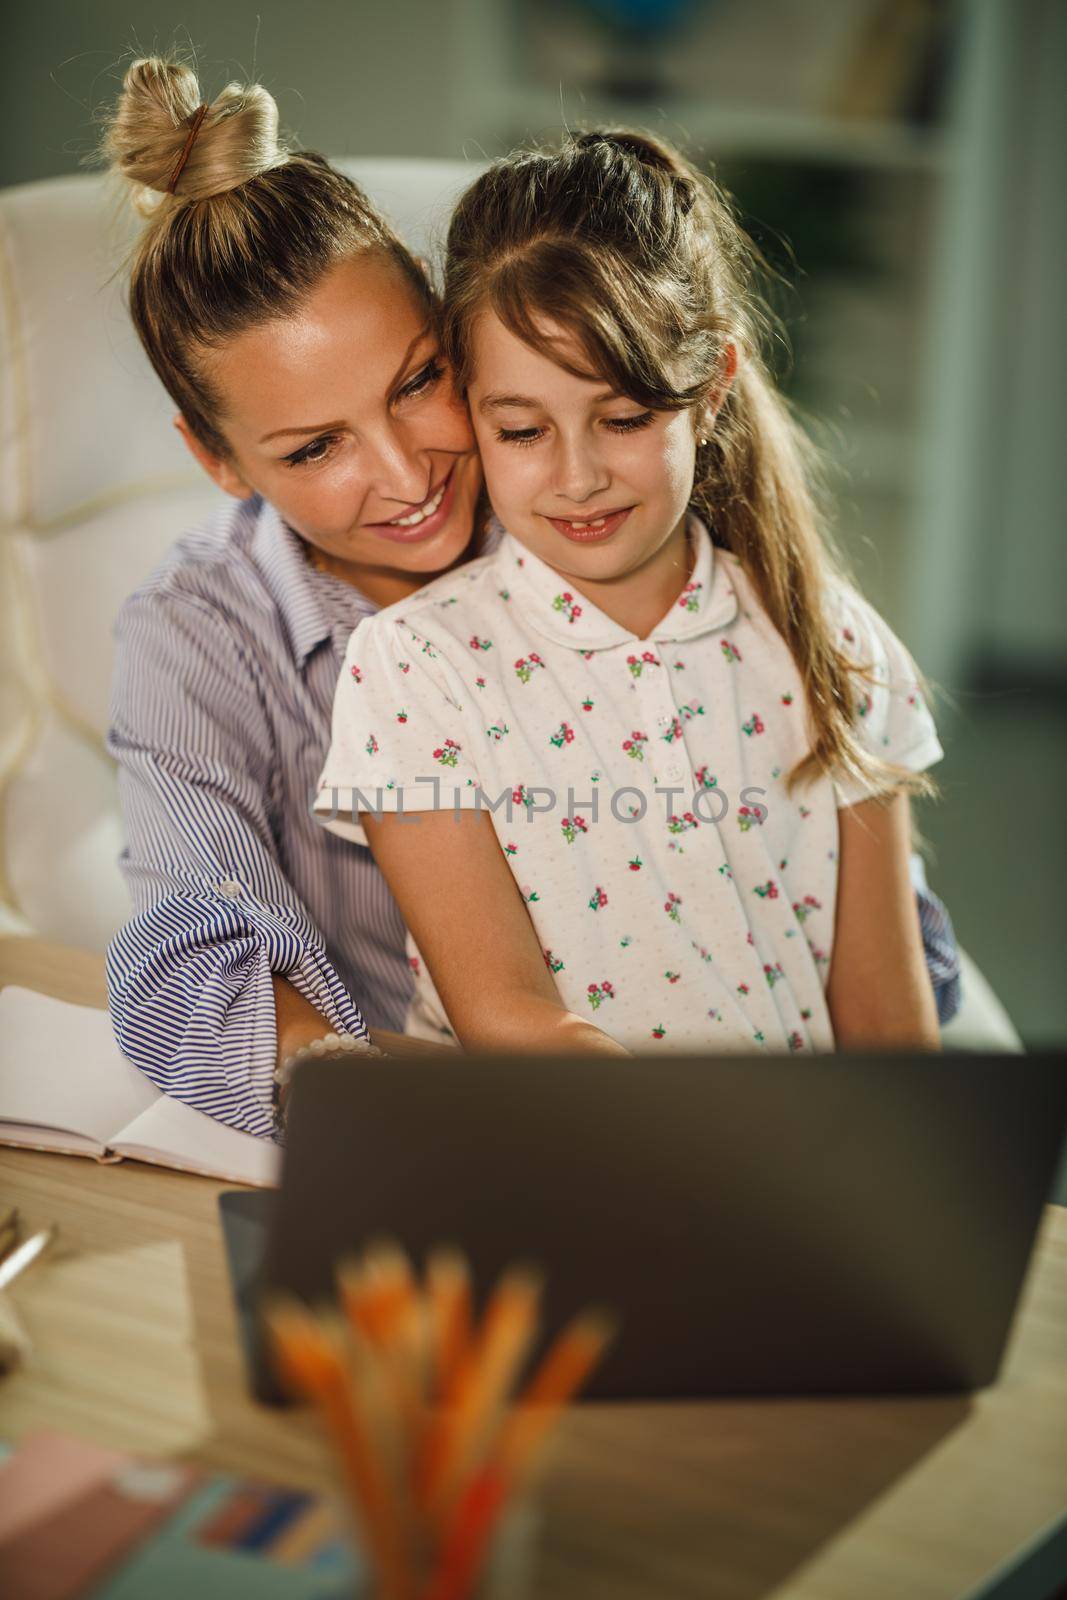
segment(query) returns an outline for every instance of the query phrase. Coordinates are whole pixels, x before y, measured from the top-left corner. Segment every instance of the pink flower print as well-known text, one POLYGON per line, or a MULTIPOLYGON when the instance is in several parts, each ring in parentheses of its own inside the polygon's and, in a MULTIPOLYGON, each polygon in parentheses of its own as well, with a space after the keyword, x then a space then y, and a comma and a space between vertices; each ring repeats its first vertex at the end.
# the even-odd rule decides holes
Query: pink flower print
POLYGON ((556 958, 551 950, 545 949, 543 953, 546 965, 553 974, 555 974, 564 969, 564 962, 560 959, 556 958))
POLYGON ((420 975, 421 969, 420 959, 416 956, 408 956, 408 963, 411 971, 417 977, 420 975))
POLYGON ((566 615, 569 623, 573 624, 582 613, 581 605, 575 603, 571 592, 566 591, 555 597, 552 603, 553 609, 566 615))
POLYGON ((562 834, 567 843, 572 843, 578 835, 588 833, 588 825, 585 819, 576 816, 574 819, 564 818, 561 824, 562 834))
POLYGON ((794 903, 792 908, 798 921, 802 923, 811 915, 812 911, 821 910, 822 906, 816 897, 807 894, 802 901, 794 903))
POLYGON ((710 961, 712 957, 711 951, 707 949, 702 944, 698 944, 693 938, 690 942, 690 949, 695 950, 701 961, 710 961))
POLYGON ((462 747, 452 739, 446 739, 443 747, 434 750, 433 756, 440 764, 452 767, 457 766, 458 756, 462 747))
POLYGON ((812 1016, 812 1012, 810 1008, 803 1008, 800 1014, 802 1019, 806 1021, 810 1020, 812 1016))
POLYGON ((749 721, 742 725, 742 731, 748 736, 762 734, 765 730, 765 726, 758 713, 754 713, 749 721))
POLYGON ((727 663, 732 664, 743 660, 741 654, 733 643, 723 638, 720 642, 723 655, 727 663))
POLYGON ((471 649, 481 651, 487 651, 492 648, 492 641, 487 639, 483 640, 475 633, 468 642, 471 649))
POLYGON ((788 1043, 790 1051, 795 1052, 803 1049, 804 1042, 799 1032, 794 1030, 789 1036, 788 1043))
POLYGON ((671 919, 677 923, 680 922, 678 907, 683 903, 681 897, 672 892, 668 892, 668 897, 664 905, 664 910, 671 919))
POLYGON ((372 732, 365 746, 365 752, 370 756, 378 753, 380 747, 375 735, 372 732))
POLYGON ((410 672, 410 664, 405 661, 400 661, 398 664, 399 669, 402 673, 406 674, 410 672))
POLYGON ((520 784, 512 790, 512 803, 530 805, 530 799, 528 794, 524 785, 520 784))
POLYGON ((803 821, 809 818, 812 814, 811 810, 803 805, 799 805, 798 810, 800 816, 803 821))
POLYGON ((625 935, 619 940, 620 948, 628 948, 633 942, 633 937, 630 935, 625 935))
POLYGON ((595 652, 591 650, 583 650, 579 652, 582 659, 588 662, 593 659, 595 652))
POLYGON ((630 859, 628 863, 629 870, 637 872, 642 869, 643 863, 639 856, 630 859))
POLYGON ((499 597, 506 602, 510 601, 511 598, 510 591, 506 588, 498 590, 499 597))
POLYGON ((522 896, 527 903, 531 903, 539 901, 539 894, 528 885, 522 885, 520 891, 522 896))
POLYGON ((673 984, 678 982, 681 974, 668 970, 663 974, 669 983, 673 984))
POLYGON ((692 812, 685 812, 681 818, 673 814, 669 817, 667 823, 668 831, 673 834, 683 833, 699 826, 698 821, 692 812))
POLYGON ((751 931, 749 931, 746 936, 746 941, 749 945, 754 947, 754 940, 753 935, 751 931))
POLYGON ((488 738, 493 742, 499 742, 510 732, 508 724, 501 725, 492 725, 486 730, 488 738))
POLYGON ((855 637, 851 629, 846 627, 842 631, 842 638, 849 643, 855 643, 855 637))
POLYGON ((483 690, 486 686, 486 679, 482 676, 480 676, 475 679, 475 686, 483 690))
POLYGON ((428 655, 432 659, 436 659, 436 652, 428 641, 424 641, 421 648, 421 653, 428 655))
POLYGON ((351 677, 357 685, 362 683, 363 677, 361 670, 358 665, 353 664, 350 669, 351 677))
POLYGON ((737 992, 743 996, 747 996, 750 992, 749 985, 744 982, 737 984, 737 992))
POLYGON ((513 842, 509 842, 504 847, 504 854, 510 858, 514 857, 518 852, 518 848, 513 842))
POLYGON ((811 946, 809 941, 809 947, 813 959, 816 965, 828 965, 829 957, 823 949, 811 946))
POLYGON ((710 774, 709 769, 705 764, 696 770, 696 780, 699 787, 706 789, 711 789, 717 787, 717 777, 710 774))
POLYGON ((644 746, 647 742, 648 736, 642 732, 634 730, 629 739, 622 742, 622 748, 630 758, 644 762, 644 746))
POLYGON ((713 1020, 722 1021, 723 1019, 723 1015, 720 1008, 713 1007, 708 1010, 708 1017, 713 1020))
POLYGON ((598 885, 595 888, 588 902, 589 909, 596 911, 601 909, 608 904, 608 896, 602 887, 598 885))
POLYGON ((636 679, 640 678, 645 668, 658 667, 661 663, 652 651, 643 651, 639 659, 638 655, 632 654, 627 657, 627 662, 631 675, 636 679))
POLYGON ((856 713, 862 720, 869 712, 873 703, 872 697, 869 692, 865 692, 862 697, 856 704, 856 713))
POLYGON ((774 880, 768 880, 765 884, 754 886, 754 893, 761 898, 772 899, 777 899, 779 895, 778 886, 774 880))
POLYGON ((545 665, 538 654, 531 653, 527 658, 520 657, 514 664, 516 675, 522 683, 528 683, 533 675, 534 670, 545 665))
POLYGON ((408 715, 406 711, 398 711, 396 715, 396 720, 399 722, 406 722, 408 719, 408 715))
POLYGON ((699 608, 699 593, 703 587, 702 583, 692 581, 685 586, 677 603, 678 607, 694 614, 699 608))
POLYGON ((665 742, 672 743, 681 738, 683 733, 681 721, 677 715, 672 720, 667 730, 662 736, 665 742))
POLYGON ((732 881, 733 876, 732 871, 728 864, 724 863, 718 869, 719 873, 728 879, 732 881))
POLYGON ((784 972, 779 963, 771 964, 765 963, 763 969, 765 977, 769 987, 773 987, 778 981, 784 977, 784 972))
POLYGON ((572 742, 574 738, 574 731, 566 722, 562 722, 554 734, 550 735, 549 742, 554 746, 558 748, 563 748, 564 744, 572 742))
POLYGON ((586 695, 581 702, 581 709, 586 712, 588 712, 594 709, 594 701, 586 695))
POLYGON ((667 1030, 663 1024, 654 1027, 651 1031, 651 1036, 658 1040, 664 1038, 667 1030))
POLYGON ((597 1010, 604 1000, 615 998, 613 987, 610 983, 605 981, 600 984, 590 983, 587 988, 587 997, 593 1010, 597 1010))
POLYGON ((738 807, 737 817, 739 826, 742 832, 747 832, 754 826, 762 825, 764 818, 761 808, 751 808, 747 806, 738 807))
POLYGON ((794 702, 794 695, 790 692, 786 692, 781 695, 781 704, 784 706, 791 706, 794 702))

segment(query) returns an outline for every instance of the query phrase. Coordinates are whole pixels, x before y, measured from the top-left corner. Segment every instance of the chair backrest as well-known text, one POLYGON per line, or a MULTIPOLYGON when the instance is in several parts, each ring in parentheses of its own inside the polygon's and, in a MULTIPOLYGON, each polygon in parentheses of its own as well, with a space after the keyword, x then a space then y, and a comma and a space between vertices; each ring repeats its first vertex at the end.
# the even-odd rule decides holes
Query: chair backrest
MULTIPOLYGON (((0 931, 28 932, 100 950, 131 911, 116 860, 123 842, 113 766, 103 748, 113 656, 112 623, 121 601, 155 566, 175 539, 225 501, 194 463, 172 425, 174 408, 143 355, 125 308, 122 265, 137 224, 105 178, 78 176, 0 190, 0 931)), ((418 253, 432 256, 439 248, 453 201, 481 168, 448 161, 342 160, 338 164, 361 183, 418 253)))

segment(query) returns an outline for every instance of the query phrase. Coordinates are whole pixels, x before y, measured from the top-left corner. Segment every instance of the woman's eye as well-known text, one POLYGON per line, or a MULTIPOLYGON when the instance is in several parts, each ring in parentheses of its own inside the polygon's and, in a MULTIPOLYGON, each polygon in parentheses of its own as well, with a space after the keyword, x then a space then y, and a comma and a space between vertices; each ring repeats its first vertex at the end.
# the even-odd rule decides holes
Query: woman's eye
POLYGON ((612 418, 605 419, 607 426, 614 431, 625 433, 635 431, 649 425, 654 419, 655 413, 651 410, 633 416, 612 418))
POLYGON ((514 430, 499 428, 497 432, 497 438, 500 442, 516 444, 520 446, 526 446, 534 444, 543 434, 544 429, 532 428, 514 430))
POLYGON ((326 460, 333 452, 334 447, 339 441, 339 436, 334 434, 322 436, 312 441, 283 459, 289 467, 318 464, 326 460))
POLYGON ((434 357, 399 391, 400 398, 406 398, 413 397, 423 393, 435 384, 443 374, 444 366, 434 357))

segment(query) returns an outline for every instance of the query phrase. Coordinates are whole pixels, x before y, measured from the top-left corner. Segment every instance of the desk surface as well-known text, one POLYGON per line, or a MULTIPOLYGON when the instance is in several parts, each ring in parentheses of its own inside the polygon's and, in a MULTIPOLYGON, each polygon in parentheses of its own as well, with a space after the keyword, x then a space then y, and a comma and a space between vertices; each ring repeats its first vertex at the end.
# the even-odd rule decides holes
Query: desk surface
MULTIPOLYGON (((545 1525, 537 1595, 559 1600, 643 1600, 663 1596, 731 1600, 964 1600, 1057 1523, 1067 1506, 1067 1210, 1048 1207, 999 1383, 973 1396, 598 1406, 571 1410, 543 1494, 545 1525)), ((58 1221, 62 1243, 11 1292, 35 1345, 33 1364, 0 1384, 0 1435, 16 1440, 33 1427, 55 1426, 116 1446, 315 1488, 330 1483, 329 1462, 310 1418, 262 1408, 248 1398, 215 1203, 223 1184, 130 1162, 105 1167, 85 1159, 0 1149, 0 1196, 19 1205, 28 1226, 58 1221)), ((104 1002, 100 958, 30 941, 0 940, 0 978, 91 1005, 104 1002)))

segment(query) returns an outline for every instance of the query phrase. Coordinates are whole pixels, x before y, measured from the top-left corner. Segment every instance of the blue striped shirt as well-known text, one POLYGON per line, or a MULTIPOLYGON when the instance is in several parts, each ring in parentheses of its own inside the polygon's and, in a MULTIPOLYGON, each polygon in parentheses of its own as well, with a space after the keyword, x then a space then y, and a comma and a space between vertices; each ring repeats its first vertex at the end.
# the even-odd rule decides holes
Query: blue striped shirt
MULTIPOLYGON (((109 1003, 119 1047, 159 1088, 234 1127, 269 1135, 276 1028, 271 974, 284 975, 336 1029, 362 1036, 372 1027, 402 1030, 412 987, 403 920, 368 850, 334 836, 312 818, 310 806, 329 744, 333 698, 350 633, 375 606, 350 584, 309 566, 302 542, 268 503, 256 497, 234 503, 179 540, 149 579, 124 603, 114 628, 118 648, 106 746, 118 764, 126 843, 120 859, 135 911, 106 952, 109 1003)), ((926 887, 917 856, 912 865, 927 960, 943 1023, 958 1007, 959 957, 947 911, 926 887)))

